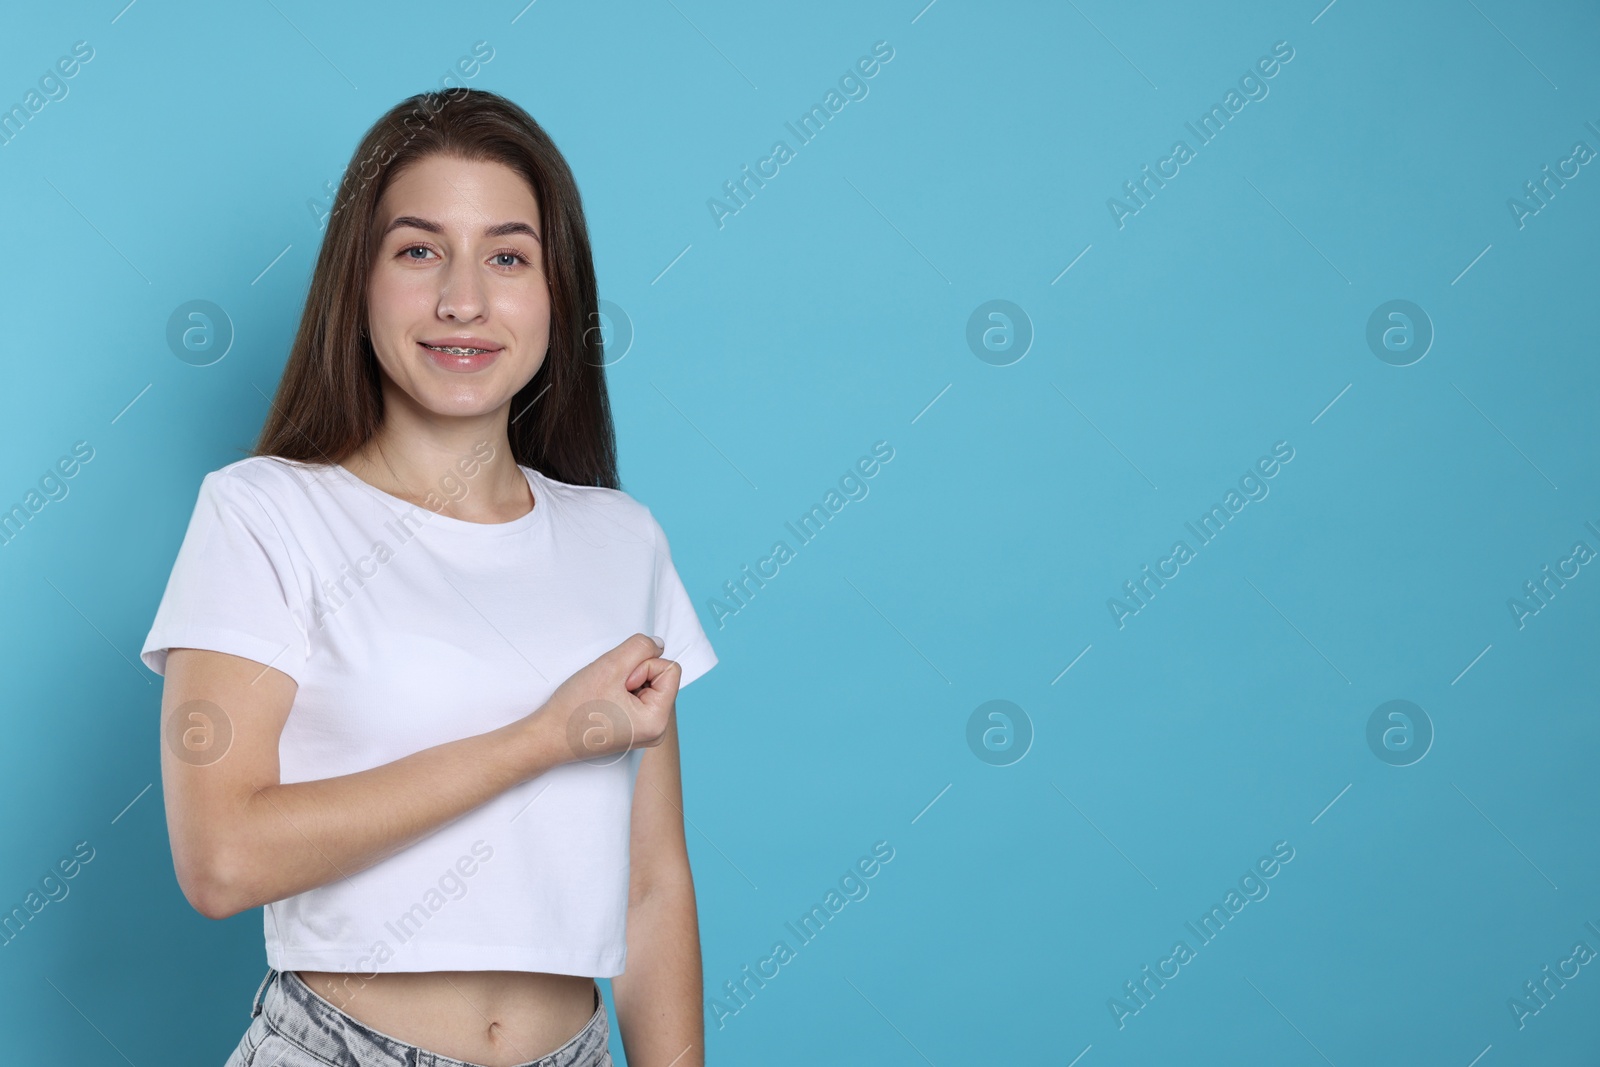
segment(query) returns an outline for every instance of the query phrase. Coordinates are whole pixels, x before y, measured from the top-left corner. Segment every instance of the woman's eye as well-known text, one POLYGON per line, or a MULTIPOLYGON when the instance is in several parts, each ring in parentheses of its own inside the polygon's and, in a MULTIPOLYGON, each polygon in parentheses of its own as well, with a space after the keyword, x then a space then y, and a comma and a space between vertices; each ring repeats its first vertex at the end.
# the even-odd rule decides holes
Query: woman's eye
MULTIPOLYGON (((490 259, 491 264, 504 268, 511 268, 521 264, 527 264, 529 261, 519 253, 507 251, 493 254, 490 259)), ((401 258, 408 258, 414 261, 424 261, 434 254, 432 249, 421 245, 407 247, 398 253, 401 258)))

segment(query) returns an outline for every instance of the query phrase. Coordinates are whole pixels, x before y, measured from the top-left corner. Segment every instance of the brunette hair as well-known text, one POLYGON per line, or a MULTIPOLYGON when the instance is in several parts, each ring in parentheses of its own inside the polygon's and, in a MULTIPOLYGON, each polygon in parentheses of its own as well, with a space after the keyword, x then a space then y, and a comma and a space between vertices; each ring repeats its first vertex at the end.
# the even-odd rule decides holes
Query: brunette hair
POLYGON ((313 273, 301 319, 276 395, 252 454, 315 463, 337 463, 366 443, 383 422, 381 373, 366 327, 366 293, 373 255, 372 226, 380 197, 401 169, 436 154, 505 164, 521 174, 533 190, 540 212, 543 267, 549 287, 551 318, 547 354, 539 370, 511 402, 508 431, 514 461, 571 484, 619 488, 615 436, 603 373, 604 361, 592 256, 578 189, 567 163, 546 132, 524 109, 496 93, 459 86, 410 96, 385 114, 365 134, 342 178, 313 273))

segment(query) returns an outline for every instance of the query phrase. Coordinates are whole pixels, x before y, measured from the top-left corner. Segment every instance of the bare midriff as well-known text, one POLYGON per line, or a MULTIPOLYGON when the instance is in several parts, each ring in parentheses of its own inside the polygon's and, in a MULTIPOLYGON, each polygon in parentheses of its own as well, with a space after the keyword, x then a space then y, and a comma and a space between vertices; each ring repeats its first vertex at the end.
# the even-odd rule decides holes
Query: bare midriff
POLYGON ((512 971, 451 971, 382 973, 374 975, 299 970, 295 972, 314 993, 350 1017, 379 1032, 434 1053, 485 1067, 513 1067, 544 1056, 565 1044, 587 1024, 595 1012, 596 983, 594 978, 562 974, 512 971))

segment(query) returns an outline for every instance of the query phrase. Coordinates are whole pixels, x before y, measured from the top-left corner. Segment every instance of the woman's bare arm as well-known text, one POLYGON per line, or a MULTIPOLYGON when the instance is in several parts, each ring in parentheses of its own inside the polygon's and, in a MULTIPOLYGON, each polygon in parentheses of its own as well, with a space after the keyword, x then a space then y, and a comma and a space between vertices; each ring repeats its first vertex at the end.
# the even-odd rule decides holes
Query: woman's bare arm
POLYGON ((334 778, 286 785, 279 782, 278 743, 298 686, 289 676, 251 660, 208 650, 180 648, 169 650, 163 696, 162 771, 176 875, 189 902, 209 918, 221 918, 349 876, 380 861, 438 827, 563 761, 525 719, 498 730, 429 748, 376 768, 334 778), (231 741, 221 758, 183 747, 167 719, 181 713, 184 729, 211 730, 218 739, 231 728, 231 741))
MULTIPOLYGON (((175 648, 168 653, 162 707, 162 775, 176 876, 188 901, 206 917, 222 918, 347 877, 377 863, 514 786, 553 767, 590 754, 567 749, 564 715, 587 699, 611 699, 640 719, 640 709, 659 700, 644 688, 645 702, 630 696, 625 686, 660 670, 659 649, 649 637, 635 635, 568 680, 547 703, 503 728, 425 749, 379 767, 323 780, 281 784, 278 743, 298 687, 291 677, 252 660, 210 650, 175 648), (221 758, 175 743, 171 718, 178 715, 203 741, 206 722, 193 714, 225 720, 233 735, 221 758)), ((646 721, 638 733, 648 740, 651 728, 646 721)))
POLYGON ((702 1067, 705 1063, 701 948, 694 886, 685 837, 678 734, 674 714, 660 745, 645 752, 638 772, 631 815, 630 888, 626 927, 627 953, 626 972, 611 979, 618 1025, 628 1063, 640 1067, 702 1067))

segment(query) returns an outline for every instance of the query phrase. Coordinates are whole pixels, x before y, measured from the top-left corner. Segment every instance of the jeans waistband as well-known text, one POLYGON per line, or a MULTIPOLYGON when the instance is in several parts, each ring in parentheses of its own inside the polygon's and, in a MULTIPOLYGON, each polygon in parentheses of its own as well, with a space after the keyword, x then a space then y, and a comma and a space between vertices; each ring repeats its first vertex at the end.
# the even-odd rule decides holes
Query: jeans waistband
MULTIPOLYGON (((330 1062, 357 1064, 361 1067, 473 1067, 467 1062, 434 1053, 364 1025, 316 994, 293 972, 280 972, 270 966, 253 1002, 252 1017, 264 1014, 271 1028, 286 1039, 330 1062)), ((518 1067, 586 1067, 603 1062, 609 1039, 608 1017, 596 982, 595 989, 596 1010, 586 1025, 562 1046, 544 1056, 518 1067)))

